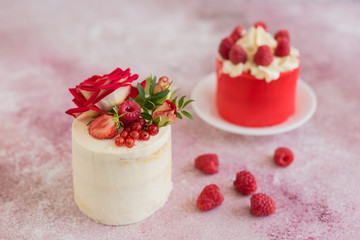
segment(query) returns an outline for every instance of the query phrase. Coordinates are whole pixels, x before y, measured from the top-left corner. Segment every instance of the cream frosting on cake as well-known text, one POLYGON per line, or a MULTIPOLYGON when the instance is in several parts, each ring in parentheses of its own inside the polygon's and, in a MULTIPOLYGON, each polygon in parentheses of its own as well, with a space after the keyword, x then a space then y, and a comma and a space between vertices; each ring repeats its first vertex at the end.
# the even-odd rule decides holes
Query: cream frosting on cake
POLYGON ((110 225, 120 225, 134 223, 142 220, 149 216, 162 207, 167 200, 172 189, 171 172, 172 157, 171 156, 171 126, 160 128, 159 134, 153 136, 147 141, 137 141, 133 148, 117 147, 113 139, 105 140, 96 139, 89 135, 87 125, 91 119, 90 115, 83 114, 74 120, 72 128, 72 155, 73 175, 74 193, 75 201, 81 211, 86 215, 95 221, 110 225))

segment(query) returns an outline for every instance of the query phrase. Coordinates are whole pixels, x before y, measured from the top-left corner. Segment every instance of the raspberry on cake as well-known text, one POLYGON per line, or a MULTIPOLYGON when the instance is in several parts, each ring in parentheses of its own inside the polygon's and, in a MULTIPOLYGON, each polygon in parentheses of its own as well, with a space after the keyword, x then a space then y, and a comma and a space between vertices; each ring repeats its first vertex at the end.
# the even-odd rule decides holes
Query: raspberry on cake
POLYGON ((219 54, 217 58, 216 71, 217 79, 216 100, 216 104, 219 115, 226 120, 237 125, 249 127, 263 127, 275 125, 285 121, 295 113, 295 98, 296 88, 300 65, 299 55, 298 51, 290 46, 290 38, 287 30, 281 30, 277 32, 275 36, 270 33, 267 26, 264 22, 258 22, 246 32, 243 30, 242 34, 236 34, 236 29, 227 37, 222 40, 219 47, 219 54))
POLYGON ((130 75, 130 69, 123 70, 119 68, 109 74, 101 76, 96 75, 86 80, 70 90, 77 108, 69 109, 66 113, 75 117, 72 127, 72 160, 74 195, 75 201, 81 212, 95 221, 110 225, 121 225, 133 223, 143 220, 158 210, 165 204, 172 189, 171 172, 172 161, 171 152, 171 124, 178 118, 182 119, 183 115, 191 119, 192 115, 183 109, 193 100, 185 100, 185 96, 179 97, 173 95, 175 91, 171 91, 171 85, 167 77, 158 78, 150 76, 135 86, 130 85, 139 75, 130 75))

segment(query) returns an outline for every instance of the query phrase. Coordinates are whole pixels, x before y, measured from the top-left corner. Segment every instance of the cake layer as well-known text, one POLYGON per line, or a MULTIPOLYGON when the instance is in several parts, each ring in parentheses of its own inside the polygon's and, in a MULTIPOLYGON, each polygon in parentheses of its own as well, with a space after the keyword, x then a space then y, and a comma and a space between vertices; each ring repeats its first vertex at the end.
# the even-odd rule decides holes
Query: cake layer
POLYGON ((295 112, 295 101, 296 87, 299 71, 299 67, 293 70, 285 72, 281 72, 279 78, 268 83, 263 79, 258 79, 248 73, 242 73, 240 76, 234 77, 222 72, 222 62, 217 59, 217 84, 216 101, 218 112, 225 120, 238 125, 250 127, 261 127, 274 125, 284 121, 295 112))
POLYGON ((144 219, 152 214, 157 210, 161 208, 166 201, 172 189, 171 174, 171 127, 160 128, 159 134, 151 137, 149 141, 137 141, 134 147, 130 149, 125 147, 117 147, 113 139, 107 140, 98 140, 89 135, 87 131, 87 124, 92 118, 85 116, 81 116, 74 120, 72 131, 73 171, 74 196, 79 209, 86 215, 98 222, 110 225, 118 225, 134 223, 144 219))

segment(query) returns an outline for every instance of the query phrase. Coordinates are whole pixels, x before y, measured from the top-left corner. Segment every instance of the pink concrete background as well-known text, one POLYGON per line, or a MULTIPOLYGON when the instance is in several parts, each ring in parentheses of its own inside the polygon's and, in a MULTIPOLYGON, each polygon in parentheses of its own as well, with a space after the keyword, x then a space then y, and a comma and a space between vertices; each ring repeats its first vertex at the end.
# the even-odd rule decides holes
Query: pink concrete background
POLYGON ((359 2, 328 3, 322 2, 314 4, 309 2, 273 3, 226 1, 120 1, 24 1, 0 0, 0 7, 0 207, 0 240, 28 239, 201 239, 360 239, 360 147, 360 90, 359 61, 360 51, 359 2), (216 51, 220 40, 238 24, 248 27, 258 20, 266 21, 272 33, 284 27, 290 31, 292 44, 300 50, 302 63, 301 78, 313 88, 318 98, 318 108, 314 116, 306 125, 289 133, 265 137, 249 137, 226 133, 211 127, 198 118, 193 121, 177 121, 173 126, 173 171, 174 189, 165 207, 143 222, 127 226, 114 227, 97 224, 80 213, 73 200, 71 168, 71 118, 63 113, 73 105, 68 89, 91 75, 108 73, 117 67, 129 67, 143 78, 150 74, 169 76, 181 89, 181 93, 189 95, 194 85, 204 76, 214 71, 216 51), (257 179, 260 191, 269 195, 277 202, 277 214, 262 218, 252 217, 249 212, 249 198, 236 193, 231 185, 236 173, 244 169, 251 171, 257 179), (218 184, 225 198, 223 205, 213 211, 202 213, 197 210, 195 202, 203 187, 211 183, 218 184), (209 152, 217 152, 221 162, 220 173, 208 177, 193 168, 193 160, 197 155, 209 152), (293 164, 286 169, 278 167, 272 162, 271 155, 278 146, 289 146, 297 156, 293 164))

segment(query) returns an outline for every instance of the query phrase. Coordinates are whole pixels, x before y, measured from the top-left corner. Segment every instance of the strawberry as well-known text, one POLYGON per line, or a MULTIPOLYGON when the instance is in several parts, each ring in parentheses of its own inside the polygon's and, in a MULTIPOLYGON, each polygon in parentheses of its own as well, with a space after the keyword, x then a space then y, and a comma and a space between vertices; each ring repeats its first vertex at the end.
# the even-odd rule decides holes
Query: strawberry
POLYGON ((112 115, 105 113, 104 113, 95 118, 90 124, 88 130, 90 135, 98 139, 110 139, 115 137, 118 133, 118 129, 116 128, 116 124, 114 120, 112 115))
POLYGON ((233 39, 231 37, 227 37, 222 40, 219 47, 219 53, 223 59, 227 60, 229 59, 229 53, 234 43, 233 39))

